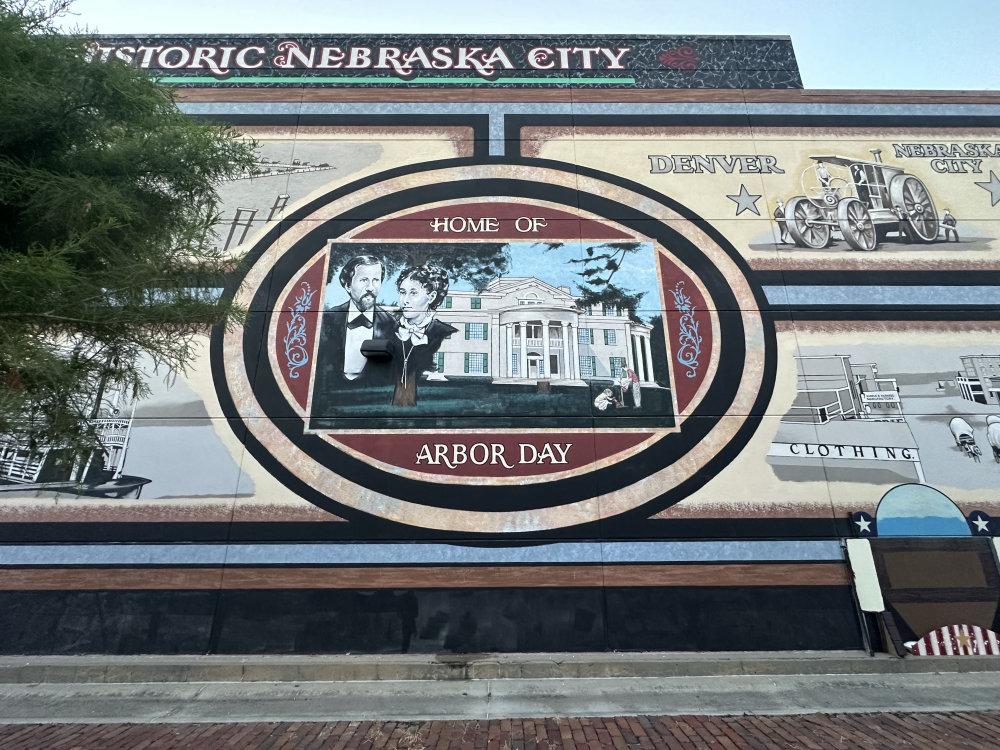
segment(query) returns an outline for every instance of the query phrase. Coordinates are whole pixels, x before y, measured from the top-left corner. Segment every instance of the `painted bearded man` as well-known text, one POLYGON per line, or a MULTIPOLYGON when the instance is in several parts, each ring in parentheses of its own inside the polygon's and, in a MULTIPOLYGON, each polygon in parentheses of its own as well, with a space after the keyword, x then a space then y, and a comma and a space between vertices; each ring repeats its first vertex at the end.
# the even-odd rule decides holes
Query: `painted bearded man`
POLYGON ((385 266, 381 260, 371 255, 359 255, 349 260, 340 271, 339 281, 349 296, 349 301, 324 311, 322 317, 314 394, 314 402, 333 391, 355 385, 382 384, 386 379, 386 373, 377 370, 376 366, 369 363, 361 352, 362 343, 372 339, 387 339, 394 335, 396 320, 392 315, 378 307, 376 302, 385 274, 385 266))

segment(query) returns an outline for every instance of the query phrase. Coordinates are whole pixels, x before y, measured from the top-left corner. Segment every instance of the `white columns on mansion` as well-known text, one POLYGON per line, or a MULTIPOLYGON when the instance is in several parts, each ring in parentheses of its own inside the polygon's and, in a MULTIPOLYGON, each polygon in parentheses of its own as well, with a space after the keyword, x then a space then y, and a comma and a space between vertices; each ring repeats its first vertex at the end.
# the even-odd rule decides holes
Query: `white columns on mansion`
POLYGON ((643 372, 640 374, 637 373, 642 381, 653 381, 653 375, 651 371, 652 365, 652 361, 649 335, 637 336, 638 344, 637 350, 640 352, 643 372))
POLYGON ((567 363, 567 376, 571 379, 579 379, 579 370, 577 334, 577 326, 568 321, 561 321, 562 335, 567 363))
POLYGON ((624 328, 625 328, 625 334, 624 339, 626 354, 626 363, 628 368, 636 372, 640 379, 643 379, 634 361, 632 343, 633 341, 632 326, 630 321, 626 321, 624 328))
POLYGON ((629 352, 634 358, 634 365, 632 368, 642 382, 653 381, 651 370, 651 353, 649 335, 639 335, 633 331, 630 336, 630 343, 629 352))
POLYGON ((525 323, 518 323, 520 347, 519 368, 518 373, 521 378, 527 377, 527 333, 525 323))
POLYGON ((584 319, 576 309, 554 308, 543 305, 524 305, 515 309, 501 310, 498 319, 499 329, 493 349, 498 354, 494 371, 496 377, 503 379, 546 380, 579 380, 583 378, 617 378, 620 373, 611 371, 614 360, 624 361, 627 368, 633 370, 642 382, 653 382, 649 326, 633 323, 624 316, 588 316, 584 319), (581 344, 580 337, 581 330, 587 332, 581 344))

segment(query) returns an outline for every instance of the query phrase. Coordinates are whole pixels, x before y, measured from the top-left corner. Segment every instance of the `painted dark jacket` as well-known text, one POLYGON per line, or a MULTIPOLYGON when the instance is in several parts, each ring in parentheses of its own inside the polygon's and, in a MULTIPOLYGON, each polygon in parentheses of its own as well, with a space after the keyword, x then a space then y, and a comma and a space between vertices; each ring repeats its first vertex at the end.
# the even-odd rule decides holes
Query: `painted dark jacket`
MULTIPOLYGON (((391 369, 382 363, 368 362, 359 377, 354 380, 349 380, 344 377, 344 354, 347 326, 347 319, 350 302, 345 303, 322 312, 313 396, 314 404, 325 395, 332 391, 356 385, 365 385, 390 384, 391 369)), ((372 339, 389 339, 395 337, 396 320, 392 315, 376 306, 374 309, 372 339)))
POLYGON ((409 341, 403 342, 394 332, 391 339, 392 365, 395 380, 393 404, 399 406, 416 406, 416 382, 423 372, 435 370, 434 356, 445 338, 458 331, 454 327, 435 319, 426 328, 427 343, 412 347, 409 341), (405 383, 403 376, 404 360, 406 372, 405 383))

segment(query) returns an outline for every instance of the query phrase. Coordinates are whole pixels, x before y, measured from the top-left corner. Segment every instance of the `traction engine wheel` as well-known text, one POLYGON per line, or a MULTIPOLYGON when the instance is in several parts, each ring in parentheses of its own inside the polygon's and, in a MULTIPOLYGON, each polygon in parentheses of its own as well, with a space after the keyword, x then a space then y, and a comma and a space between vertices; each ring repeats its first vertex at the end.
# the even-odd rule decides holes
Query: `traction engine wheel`
POLYGON ((814 203, 804 196, 790 198, 785 207, 786 225, 790 235, 797 246, 815 249, 820 249, 828 246, 831 236, 831 225, 822 222, 827 221, 826 213, 814 203))
POLYGON ((847 244, 854 250, 871 251, 875 249, 878 243, 878 238, 876 230, 867 207, 859 199, 850 198, 841 201, 837 209, 837 216, 838 226, 847 244))
POLYGON ((916 177, 906 174, 898 174, 889 182, 889 194, 892 205, 901 207, 908 217, 911 230, 910 235, 916 242, 927 243, 934 241, 937 237, 939 229, 939 221, 933 201, 925 185, 916 177))

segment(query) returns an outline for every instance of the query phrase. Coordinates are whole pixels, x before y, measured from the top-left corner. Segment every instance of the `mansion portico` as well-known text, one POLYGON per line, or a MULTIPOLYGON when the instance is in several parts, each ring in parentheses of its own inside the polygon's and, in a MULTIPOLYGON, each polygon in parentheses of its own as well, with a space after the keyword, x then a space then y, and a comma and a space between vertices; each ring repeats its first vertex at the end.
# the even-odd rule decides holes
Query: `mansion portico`
POLYGON ((497 382, 550 380, 582 383, 589 379, 619 378, 621 368, 632 369, 643 384, 654 381, 650 341, 650 326, 632 321, 627 310, 593 308, 581 310, 568 286, 554 287, 532 276, 495 279, 481 292, 452 292, 437 311, 437 318, 459 330, 443 342, 437 356, 437 371, 445 375, 487 376, 497 382))

